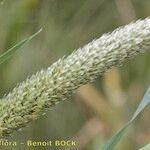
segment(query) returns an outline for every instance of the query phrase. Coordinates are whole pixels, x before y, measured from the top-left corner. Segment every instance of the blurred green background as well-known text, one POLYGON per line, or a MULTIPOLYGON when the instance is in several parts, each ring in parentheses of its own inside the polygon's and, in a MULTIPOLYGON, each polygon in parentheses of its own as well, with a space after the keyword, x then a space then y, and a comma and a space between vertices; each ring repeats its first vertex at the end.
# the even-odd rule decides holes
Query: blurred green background
MULTIPOLYGON (((26 45, 8 61, 0 66, 0 95, 1 97, 10 91, 20 82, 24 81, 27 77, 43 68, 46 68, 59 58, 70 53, 75 49, 80 47, 103 34, 103 33, 112 31, 118 27, 140 18, 144 18, 150 16, 150 0, 5 0, 0 6, 0 53, 9 48, 22 39, 32 34, 41 28, 44 30, 35 38, 26 45)), ((150 52, 139 56, 122 66, 118 69, 114 68, 97 79, 95 83, 84 86, 77 90, 68 101, 62 102, 47 112, 46 114, 36 121, 32 122, 20 132, 15 132, 9 139, 18 141, 25 141, 29 139, 40 140, 50 140, 73 139, 77 141, 77 148, 71 147, 70 150, 99 150, 101 145, 116 131, 127 122, 137 106, 150 82, 150 52)), ((148 109, 146 109, 142 115, 136 121, 124 138, 119 144, 116 149, 121 150, 132 150, 137 149, 149 142, 150 136, 150 130, 149 126, 150 122, 148 109)), ((15 147, 1 148, 5 150, 25 150, 30 148, 23 145, 15 147)), ((60 147, 47 148, 36 147, 35 150, 47 149, 58 150, 64 149, 60 147)))

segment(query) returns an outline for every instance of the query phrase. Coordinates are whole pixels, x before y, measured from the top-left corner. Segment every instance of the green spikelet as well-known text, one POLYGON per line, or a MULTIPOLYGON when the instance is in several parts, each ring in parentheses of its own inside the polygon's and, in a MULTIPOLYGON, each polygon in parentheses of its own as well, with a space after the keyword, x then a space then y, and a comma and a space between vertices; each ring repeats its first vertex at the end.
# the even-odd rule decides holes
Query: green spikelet
POLYGON ((99 39, 95 40, 81 48, 80 48, 67 57, 60 59, 49 67, 47 70, 43 70, 39 72, 32 76, 22 83, 17 87, 12 90, 12 92, 2 98, 0 102, 0 136, 4 136, 8 135, 14 131, 26 125, 27 123, 36 119, 42 114, 45 109, 51 107, 57 103, 64 100, 76 89, 82 85, 92 81, 98 76, 113 66, 120 65, 126 60, 150 48, 150 18, 143 20, 139 20, 134 23, 121 27, 110 33, 102 35, 99 39))

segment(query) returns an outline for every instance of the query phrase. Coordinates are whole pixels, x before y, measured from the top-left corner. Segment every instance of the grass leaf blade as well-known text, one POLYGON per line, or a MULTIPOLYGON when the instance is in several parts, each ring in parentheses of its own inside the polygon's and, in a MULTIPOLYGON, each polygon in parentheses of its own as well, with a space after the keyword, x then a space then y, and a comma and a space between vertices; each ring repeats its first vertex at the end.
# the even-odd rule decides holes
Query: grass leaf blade
POLYGON ((142 100, 138 107, 131 120, 132 121, 136 119, 136 118, 144 109, 150 102, 150 87, 149 87, 142 100))
POLYGON ((2 54, 0 56, 0 64, 1 64, 7 60, 9 58, 20 48, 27 42, 31 40, 32 39, 42 31, 42 29, 39 30, 39 31, 32 35, 30 37, 23 40, 12 47, 2 54))
POLYGON ((123 128, 118 131, 115 135, 113 135, 111 139, 106 143, 105 144, 102 148, 102 150, 112 150, 120 140, 121 138, 125 133, 129 126, 129 124, 126 124, 123 128))
POLYGON ((148 144, 142 148, 138 149, 141 150, 150 150, 150 143, 148 144))
MULTIPOLYGON (((133 116, 129 122, 122 128, 113 136, 110 138, 111 139, 107 141, 109 142, 106 142, 102 148, 102 150, 112 150, 117 144, 126 132, 128 128, 132 123, 145 108, 150 102, 150 87, 149 87, 144 96, 141 102, 133 115, 133 116)), ((145 149, 143 150, 147 150, 149 149, 145 149)), ((150 147, 149 148, 150 150, 150 147)))

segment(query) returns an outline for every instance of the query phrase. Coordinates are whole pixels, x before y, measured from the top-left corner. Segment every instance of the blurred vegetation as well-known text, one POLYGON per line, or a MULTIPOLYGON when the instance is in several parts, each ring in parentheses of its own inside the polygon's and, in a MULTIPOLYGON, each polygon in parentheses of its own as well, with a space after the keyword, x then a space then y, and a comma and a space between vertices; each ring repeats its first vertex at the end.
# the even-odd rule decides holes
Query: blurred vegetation
MULTIPOLYGON (((70 54, 75 49, 81 47, 93 39, 98 37, 105 32, 109 32, 118 27, 140 18, 148 17, 150 13, 150 0, 61 0, 5 0, 3 4, 0 5, 0 53, 9 48, 17 42, 35 32, 42 27, 43 31, 42 33, 31 41, 18 52, 8 61, 0 66, 0 95, 1 97, 12 89, 20 82, 26 79, 27 77, 43 68, 45 68, 49 66, 60 57, 70 54)), ((30 123, 28 127, 24 128, 22 132, 16 132, 9 139, 20 141, 31 139, 40 140, 71 139, 75 138, 78 142, 78 149, 85 150, 99 150, 100 145, 114 133, 119 128, 127 121, 135 109, 145 90, 149 86, 150 76, 150 52, 139 56, 118 69, 114 68, 104 75, 91 85, 87 85, 77 90, 70 100, 64 102, 59 104, 38 120, 34 122, 30 123)), ((150 136, 150 130, 149 126, 150 122, 149 117, 149 110, 146 110, 138 119, 125 138, 120 143, 117 148, 119 150, 131 150, 136 149, 149 142, 150 136)), ((22 145, 14 148, 15 150, 24 149, 28 148, 22 145)), ((12 146, 11 148, 5 148, 5 150, 13 150, 12 146)))

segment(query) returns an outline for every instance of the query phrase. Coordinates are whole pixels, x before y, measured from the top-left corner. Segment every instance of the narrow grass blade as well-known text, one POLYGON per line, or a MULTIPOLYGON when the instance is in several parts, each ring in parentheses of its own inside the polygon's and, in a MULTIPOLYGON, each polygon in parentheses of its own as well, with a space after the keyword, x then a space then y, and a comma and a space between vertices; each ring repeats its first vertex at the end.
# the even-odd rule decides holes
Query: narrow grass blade
POLYGON ((41 29, 34 34, 30 36, 30 37, 23 40, 18 43, 11 48, 7 50, 7 51, 0 55, 0 64, 2 64, 4 62, 14 54, 14 52, 15 52, 27 42, 31 40, 32 39, 42 31, 42 29, 41 29))
POLYGON ((135 120, 135 119, 144 109, 150 102, 150 87, 149 87, 146 93, 143 98, 143 99, 139 105, 131 120, 131 121, 135 120))
POLYGON ((138 150, 150 150, 150 144, 147 144, 147 145, 140 149, 138 150))
POLYGON ((111 137, 111 138, 102 148, 102 150, 112 150, 115 146, 120 140, 127 130, 130 124, 129 123, 127 124, 122 128, 115 134, 111 137))
POLYGON ((113 136, 112 135, 111 139, 107 142, 106 143, 102 148, 102 150, 112 150, 117 144, 126 132, 127 131, 129 127, 132 123, 145 108, 150 102, 150 86, 147 91, 142 100, 137 109, 133 115, 133 116, 129 122, 122 128, 113 136))

